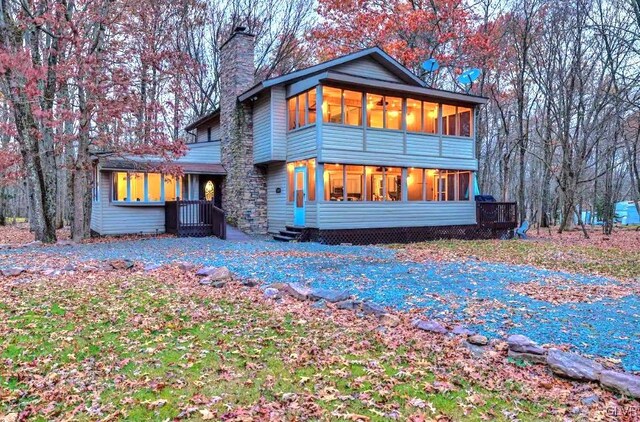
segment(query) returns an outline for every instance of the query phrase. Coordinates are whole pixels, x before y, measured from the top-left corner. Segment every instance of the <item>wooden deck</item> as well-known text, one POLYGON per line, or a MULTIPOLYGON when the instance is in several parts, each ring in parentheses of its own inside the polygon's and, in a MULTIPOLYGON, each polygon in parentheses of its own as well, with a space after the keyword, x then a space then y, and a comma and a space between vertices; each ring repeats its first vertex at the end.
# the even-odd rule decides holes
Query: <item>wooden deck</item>
POLYGON ((222 239, 226 239, 226 229, 227 231, 226 217, 224 211, 214 205, 213 201, 197 200, 178 200, 165 202, 165 229, 167 233, 174 234, 179 237, 197 237, 216 236, 222 239))
POLYGON ((513 202, 476 202, 476 216, 478 226, 482 228, 501 229, 514 229, 518 227, 517 214, 517 203, 513 202))

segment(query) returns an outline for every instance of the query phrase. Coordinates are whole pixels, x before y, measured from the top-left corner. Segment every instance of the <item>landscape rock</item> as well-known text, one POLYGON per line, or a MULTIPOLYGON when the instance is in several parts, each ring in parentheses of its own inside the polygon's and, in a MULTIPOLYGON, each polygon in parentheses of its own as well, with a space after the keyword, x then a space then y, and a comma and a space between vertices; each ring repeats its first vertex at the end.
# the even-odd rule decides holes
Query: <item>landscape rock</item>
POLYGON ((319 300, 321 301, 314 302, 311 306, 316 309, 325 309, 327 308, 326 303, 327 302, 323 300, 319 300))
POLYGON ((234 276, 228 268, 223 266, 224 267, 204 267, 196 272, 196 276, 205 277, 209 278, 214 281, 227 280, 234 276))
POLYGON ((210 285, 211 287, 216 288, 222 288, 226 286, 227 282, 226 280, 219 280, 217 281, 212 281, 210 285))
POLYGON ((177 267, 181 270, 187 272, 189 272, 193 270, 197 267, 197 265, 192 263, 186 262, 179 262, 178 264, 177 262, 177 267))
POLYGON ((470 344, 481 346, 486 346, 488 343, 488 338, 485 336, 477 334, 475 334, 468 337, 467 340, 470 344))
POLYGON ((546 353, 545 349, 537 345, 534 341, 523 335, 515 334, 517 335, 512 335, 507 338, 507 342, 509 346, 509 349, 519 353, 526 353, 533 354, 542 355, 546 353))
POLYGON ((328 302, 335 303, 344 301, 350 298, 351 294, 345 290, 336 290, 317 288, 312 288, 310 291, 308 296, 310 300, 320 300, 322 299, 328 302))
POLYGON ((512 350, 508 350, 508 357, 537 364, 546 364, 546 355, 542 354, 517 352, 512 350))
POLYGON ((451 332, 455 335, 471 336, 475 334, 476 333, 463 326, 459 325, 458 325, 453 328, 451 332))
POLYGON ((253 279, 244 279, 241 284, 247 287, 254 287, 258 285, 259 283, 257 280, 253 279))
POLYGON ((347 300, 335 303, 335 305, 337 309, 348 310, 354 310, 359 308, 360 306, 360 302, 353 300, 348 299, 350 300, 347 300))
POLYGON ((107 261, 107 264, 116 270, 127 270, 133 268, 134 264, 135 263, 131 260, 127 259, 114 259, 107 261))
POLYGON ((294 297, 295 299, 302 300, 307 300, 309 297, 310 289, 297 283, 290 283, 285 285, 284 292, 290 296, 294 297))
POLYGON ((430 320, 424 321, 426 320, 417 320, 413 322, 413 326, 421 330, 426 331, 443 334, 445 334, 448 332, 446 328, 436 321, 430 320))
POLYGON ((263 293, 265 297, 270 299, 279 298, 281 297, 281 293, 279 289, 269 287, 265 289, 263 293))
POLYGON ((621 393, 640 400, 640 376, 608 370, 604 370, 600 372, 599 381, 604 387, 615 390, 621 393))
POLYGON ((60 275, 61 273, 61 271, 53 268, 47 268, 42 271, 43 276, 44 275, 50 277, 56 277, 60 275))
POLYGON ((487 351, 485 347, 470 343, 467 339, 463 344, 466 349, 468 349, 475 358, 482 358, 486 352, 487 351))
POLYGON ((556 349, 551 349, 548 353, 546 361, 553 373, 562 377, 584 381, 597 381, 600 373, 604 369, 602 365, 592 360, 586 358, 574 353, 566 352, 556 349))
POLYGON ((11 268, 2 269, 1 271, 2 275, 6 277, 10 277, 17 276, 25 272, 25 269, 20 267, 9 267, 11 268))
POLYGON ((386 310, 381 306, 371 302, 365 302, 361 304, 361 308, 364 314, 373 314, 378 317, 382 316, 382 315, 386 314, 386 310))
POLYGON ((392 327, 396 327, 400 325, 401 321, 399 317, 393 314, 390 314, 386 313, 388 314, 383 314, 380 318, 380 322, 383 326, 392 327))
POLYGON ((56 243, 57 246, 73 246, 77 243, 71 240, 58 240, 56 243))
POLYGON ((74 264, 68 263, 62 269, 62 270, 67 272, 76 271, 76 266, 74 264))
POLYGON ((147 272, 151 272, 159 269, 163 266, 161 264, 153 263, 149 264, 146 264, 144 267, 144 271, 147 272))
POLYGON ((590 395, 592 396, 585 397, 581 399, 581 403, 584 405, 590 406, 595 404, 599 402, 599 396, 595 395, 590 395))

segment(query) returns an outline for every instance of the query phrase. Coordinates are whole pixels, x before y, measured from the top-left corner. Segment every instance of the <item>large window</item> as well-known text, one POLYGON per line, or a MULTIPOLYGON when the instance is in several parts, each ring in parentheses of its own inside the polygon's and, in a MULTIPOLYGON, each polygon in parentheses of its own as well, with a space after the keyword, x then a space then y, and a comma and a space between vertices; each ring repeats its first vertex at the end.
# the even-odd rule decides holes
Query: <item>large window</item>
POLYGON ((294 184, 294 177, 295 169, 303 167, 307 169, 307 199, 310 201, 316 201, 316 159, 311 159, 309 160, 305 160, 287 163, 287 199, 289 202, 293 202, 295 189, 294 184))
POLYGON ((470 200, 471 178, 471 172, 467 171, 436 170, 434 169, 416 169, 412 168, 407 170, 407 188, 409 201, 466 201, 470 200))
POLYGON ((471 137, 473 134, 473 122, 472 109, 467 107, 454 106, 445 104, 442 106, 443 134, 453 136, 471 137))
POLYGON ((324 183, 324 199, 327 201, 342 201, 345 199, 344 186, 344 166, 339 164, 324 164, 324 171, 323 179, 324 183))
POLYGON ((362 126, 362 92, 345 90, 329 87, 323 87, 323 121, 329 123, 343 124, 354 126, 362 126))
POLYGON ((172 201, 180 198, 181 190, 181 178, 176 178, 173 176, 164 176, 159 173, 127 172, 113 172, 113 187, 112 200, 116 202, 155 203, 165 201, 172 201))
POLYGON ((383 96, 372 94, 367 94, 367 126, 374 128, 383 128, 399 130, 402 129, 403 113, 402 108, 403 99, 398 97, 383 96))
POLYGON ((372 201, 398 201, 402 200, 402 170, 399 168, 366 166, 366 172, 367 200, 372 201))
POLYGON ((323 97, 322 112, 323 110, 323 122, 340 124, 343 122, 342 115, 342 90, 340 89, 328 87, 323 87, 322 93, 323 97))
POLYGON ((291 130, 315 123, 316 119, 316 92, 314 87, 313 89, 290 98, 287 103, 288 113, 288 128, 291 130))

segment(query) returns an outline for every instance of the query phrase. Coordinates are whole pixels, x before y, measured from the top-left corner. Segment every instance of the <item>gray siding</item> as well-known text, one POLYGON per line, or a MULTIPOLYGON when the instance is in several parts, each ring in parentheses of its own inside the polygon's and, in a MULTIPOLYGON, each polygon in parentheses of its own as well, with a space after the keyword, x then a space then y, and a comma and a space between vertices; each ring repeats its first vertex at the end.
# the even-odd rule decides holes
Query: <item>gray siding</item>
POLYGON ((270 95, 266 94, 261 96, 254 105, 253 112, 253 129, 254 155, 253 159, 256 164, 271 161, 272 140, 271 121, 271 102, 270 95))
POLYGON ((471 201, 466 202, 321 202, 317 204, 318 214, 318 224, 320 229, 380 228, 387 227, 410 227, 476 224, 476 213, 475 202, 471 201))
POLYGON ((286 121, 287 117, 287 106, 285 96, 285 87, 275 87, 271 89, 271 120, 272 158, 274 160, 285 160, 287 157, 287 125, 286 121))
POLYGON ((217 164, 221 163, 220 141, 214 141, 198 144, 188 144, 189 149, 185 156, 179 158, 176 162, 203 163, 217 164))
POLYGON ((285 225, 291 222, 287 217, 287 184, 286 163, 275 163, 269 165, 267 169, 267 205, 268 231, 274 233, 278 232, 285 229, 285 225), (275 192, 280 187, 280 193, 275 192))
POLYGON ((97 232, 102 235, 135 234, 142 233, 147 234, 164 233, 165 229, 165 215, 163 206, 154 206, 116 205, 110 201, 111 177, 111 172, 100 172, 100 201, 93 205, 101 209, 95 211, 101 215, 101 222, 94 229, 94 224, 92 220, 92 228, 97 232))
POLYGON ((211 123, 205 126, 201 126, 197 128, 196 133, 196 142, 208 142, 208 128, 211 127, 212 129, 211 140, 221 140, 221 128, 218 120, 217 122, 211 123))
POLYGON ((403 81, 394 74, 375 61, 367 57, 364 57, 338 66, 334 69, 337 71, 349 74, 355 76, 371 78, 394 82, 398 82, 402 83, 403 81))
POLYGON ((317 149, 316 146, 316 129, 315 125, 310 126, 295 130, 287 134, 287 161, 292 161, 315 157, 317 149))
MULTIPOLYGON (((305 205, 305 227, 309 227, 316 228, 318 227, 318 214, 317 212, 318 206, 317 202, 310 202, 312 203, 307 202, 305 205)), ((293 206, 292 208, 292 217, 293 215, 293 206)))
POLYGON ((324 124, 322 128, 321 161, 331 163, 386 165, 394 166, 470 170, 477 170, 477 161, 473 155, 473 139, 465 138, 442 137, 425 134, 409 133, 405 134, 401 131, 379 130, 367 128, 366 131, 360 127, 324 124))

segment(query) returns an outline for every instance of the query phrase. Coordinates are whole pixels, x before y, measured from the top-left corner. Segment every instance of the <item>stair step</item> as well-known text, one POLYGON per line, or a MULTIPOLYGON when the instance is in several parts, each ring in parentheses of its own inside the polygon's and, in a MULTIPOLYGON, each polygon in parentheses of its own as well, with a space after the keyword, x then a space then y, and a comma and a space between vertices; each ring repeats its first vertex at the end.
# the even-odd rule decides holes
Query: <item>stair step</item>
POLYGON ((289 225, 285 226, 286 230, 287 231, 299 233, 303 231, 304 229, 304 227, 292 226, 287 226, 289 225))
POLYGON ((285 230, 281 230, 280 233, 280 235, 287 237, 295 238, 301 233, 299 232, 285 230))
POLYGON ((295 240, 295 238, 285 236, 277 235, 273 235, 273 239, 277 241, 285 242, 289 242, 295 240))

